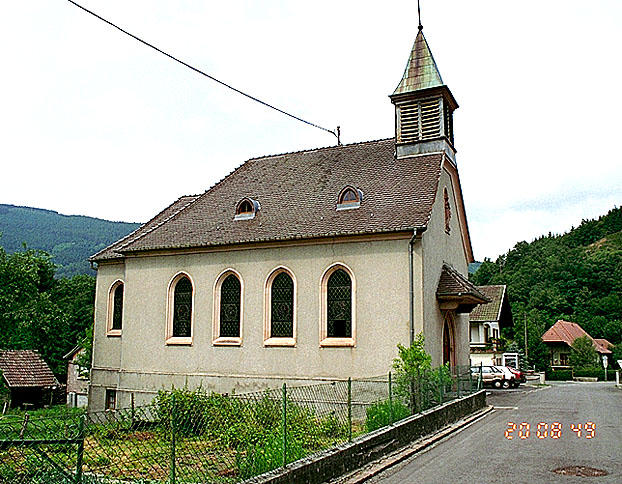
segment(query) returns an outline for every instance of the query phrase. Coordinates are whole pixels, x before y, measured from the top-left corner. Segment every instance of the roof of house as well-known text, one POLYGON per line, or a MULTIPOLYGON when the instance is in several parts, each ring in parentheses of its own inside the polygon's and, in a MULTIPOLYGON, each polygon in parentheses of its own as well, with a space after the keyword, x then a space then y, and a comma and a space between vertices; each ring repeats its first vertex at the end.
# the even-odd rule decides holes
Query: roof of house
POLYGON ((441 86, 444 84, 437 66, 422 30, 418 31, 403 77, 393 94, 393 95, 441 86))
POLYGON ((10 388, 21 387, 51 387, 59 384, 51 370, 47 364, 36 350, 0 350, 0 368, 3 377, 7 384, 10 388))
POLYGON ((607 349, 611 349, 614 345, 607 340, 608 339, 600 338, 594 338, 594 341, 599 345, 607 349))
POLYGON ((490 302, 479 305, 473 309, 470 314, 470 321, 499 321, 501 316, 502 303, 506 292, 506 285, 488 285, 486 286, 476 286, 479 291, 490 299, 490 302))
POLYGON ((468 296, 472 300, 481 303, 489 301, 488 297, 479 291, 477 287, 475 286, 459 272, 449 264, 444 263, 442 269, 441 274, 437 288, 437 297, 441 298, 446 297, 461 297, 468 296))
POLYGON ((251 159, 200 196, 183 197, 132 234, 90 258, 97 261, 113 258, 125 253, 164 249, 194 248, 245 243, 402 231, 427 228, 440 177, 444 154, 438 153, 395 159, 395 139, 386 139, 251 159), (361 190, 363 196, 359 209, 336 210, 338 195, 346 185, 361 190), (254 219, 234 220, 236 206, 245 197, 258 202, 259 209, 254 219))
POLYGON ((197 195, 187 195, 181 197, 150 220, 128 235, 98 252, 89 258, 89 260, 98 261, 121 258, 123 257, 115 250, 123 245, 131 242, 168 219, 185 208, 199 196, 197 195))
POLYGON ((586 336, 592 340, 597 352, 603 354, 608 354, 612 352, 604 345, 593 338, 579 325, 577 323, 560 320, 558 320, 553 326, 546 331, 542 337, 542 341, 546 343, 566 343, 570 347, 577 338, 586 336))

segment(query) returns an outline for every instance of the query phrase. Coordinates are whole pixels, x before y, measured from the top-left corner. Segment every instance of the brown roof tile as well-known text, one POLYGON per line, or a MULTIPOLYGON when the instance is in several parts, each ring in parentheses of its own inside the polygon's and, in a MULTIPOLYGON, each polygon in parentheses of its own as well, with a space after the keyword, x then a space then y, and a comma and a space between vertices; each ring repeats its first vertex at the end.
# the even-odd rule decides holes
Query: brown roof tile
POLYGON ((58 382, 49 367, 36 350, 0 350, 0 368, 4 379, 9 387, 49 387, 58 385, 58 382))
POLYGON ((542 341, 546 343, 565 343, 570 346, 572 345, 575 339, 586 336, 591 339, 597 352, 603 354, 610 354, 611 352, 608 348, 593 338, 579 325, 577 323, 560 320, 558 320, 553 326, 546 331, 542 337, 542 341))
MULTIPOLYGON (((203 194, 178 211, 169 206, 170 216, 157 215, 158 222, 146 224, 126 239, 116 243, 108 249, 118 253, 164 249, 201 247, 265 241, 410 230, 427 226, 436 193, 443 157, 441 153, 395 159, 395 145, 394 138, 251 159, 203 194), (364 197, 359 209, 336 211, 337 195, 347 184, 362 190, 364 197), (237 203, 246 196, 259 202, 260 209, 256 217, 250 220, 233 220, 237 203)), ((95 255, 93 260, 102 259, 101 255, 95 255)))
POLYGON ((168 219, 180 211, 184 209, 198 197, 198 195, 188 195, 181 197, 146 223, 142 225, 134 231, 123 238, 98 252, 89 258, 89 260, 98 261, 122 258, 123 256, 115 251, 121 246, 131 242, 168 219))
POLYGON ((476 286, 479 291, 490 299, 490 302, 479 305, 473 309, 470 314, 470 321, 499 321, 500 318, 502 305, 506 290, 506 285, 491 285, 489 286, 476 286))
POLYGON ((488 302, 489 298, 478 290, 473 284, 454 268, 450 265, 444 262, 437 288, 437 297, 452 297, 469 296, 474 299, 478 299, 478 302, 488 302))

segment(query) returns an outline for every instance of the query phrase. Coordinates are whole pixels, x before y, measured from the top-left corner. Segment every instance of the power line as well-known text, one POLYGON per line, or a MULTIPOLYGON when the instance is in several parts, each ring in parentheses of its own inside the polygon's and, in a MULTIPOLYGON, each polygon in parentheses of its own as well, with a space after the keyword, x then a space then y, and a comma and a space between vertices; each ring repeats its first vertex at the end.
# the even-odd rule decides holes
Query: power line
POLYGON ((261 100, 230 85, 185 62, 164 51, 150 43, 127 31, 115 24, 72 0, 68 0, 68 2, 79 8, 109 25, 169 58, 179 63, 195 72, 204 76, 235 92, 278 112, 303 123, 332 134, 337 138, 338 144, 341 144, 340 139, 340 127, 333 131, 301 118, 285 111, 261 100))

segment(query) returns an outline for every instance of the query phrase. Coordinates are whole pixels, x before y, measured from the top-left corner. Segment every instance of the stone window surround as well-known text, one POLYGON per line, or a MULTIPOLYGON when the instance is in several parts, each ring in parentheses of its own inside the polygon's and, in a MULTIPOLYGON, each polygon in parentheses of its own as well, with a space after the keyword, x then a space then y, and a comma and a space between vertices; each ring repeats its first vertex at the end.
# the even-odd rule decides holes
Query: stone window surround
POLYGON ((212 331, 213 329, 212 345, 217 346, 241 346, 243 338, 244 303, 244 282, 242 277, 239 272, 232 268, 227 268, 219 274, 215 281, 213 291, 213 320, 212 331), (240 281, 240 328, 239 337, 220 337, 220 309, 221 287, 224 280, 228 275, 234 275, 240 281))
POLYGON ((348 266, 340 262, 331 264, 325 271, 320 279, 320 289, 319 293, 320 301, 320 309, 319 322, 320 320, 319 335, 320 347, 356 347, 356 280, 353 272, 348 266), (349 276, 351 280, 351 295, 352 299, 351 308, 351 337, 340 338, 328 337, 328 330, 327 325, 328 315, 327 286, 329 277, 339 269, 344 270, 349 276))
MULTIPOLYGON (((124 280, 118 279, 111 284, 108 295, 107 315, 106 324, 106 336, 111 337, 118 337, 122 336, 122 329, 113 329, 114 309, 114 299, 116 290, 120 285, 124 285, 124 280)), ((123 304, 125 299, 125 288, 124 286, 123 297, 123 304)), ((122 312, 122 318, 123 316, 123 310, 122 312)))
POLYGON ((186 271, 181 271, 174 275, 169 283, 167 291, 166 333, 165 338, 166 345, 192 345, 193 341, 193 335, 195 306, 194 302, 195 296, 195 283, 191 276, 186 271), (174 297, 176 284, 184 277, 188 279, 192 286, 192 307, 190 321, 190 337, 177 337, 173 336, 174 297))
POLYGON ((297 340, 297 281, 293 272, 285 266, 279 266, 272 270, 266 280, 264 288, 264 347, 274 346, 285 347, 295 347, 297 340), (271 337, 271 291, 273 280, 281 273, 287 273, 291 278, 293 282, 293 314, 292 318, 293 328, 292 338, 284 337, 271 337))

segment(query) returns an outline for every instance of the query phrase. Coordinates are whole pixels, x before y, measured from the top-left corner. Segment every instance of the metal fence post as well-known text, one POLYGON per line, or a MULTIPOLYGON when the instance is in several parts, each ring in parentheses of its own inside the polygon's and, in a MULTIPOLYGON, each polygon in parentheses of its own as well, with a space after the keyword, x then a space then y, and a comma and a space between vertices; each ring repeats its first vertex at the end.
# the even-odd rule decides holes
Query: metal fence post
POLYGON ((392 373, 390 372, 389 371, 388 378, 389 401, 390 419, 390 423, 393 424, 395 420, 394 417, 393 405, 392 396, 392 373))
POLYGON ((444 390, 444 380, 443 380, 445 375, 442 372, 440 375, 439 383, 438 381, 439 387, 439 404, 443 404, 444 402, 444 394, 443 396, 444 390))
POLYGON ((469 393, 472 393, 473 391, 473 382, 471 370, 469 365, 468 369, 469 379, 469 393))
POLYGON ((458 366, 456 367, 457 383, 457 398, 460 398, 461 396, 460 383, 460 367, 458 366))
POLYGON ((86 415, 82 415, 79 420, 78 437, 80 439, 78 445, 77 452, 76 469, 74 483, 77 484, 81 484, 82 480, 83 454, 84 454, 85 422, 86 415))
POLYGON ((479 374, 478 389, 480 391, 483 385, 483 364, 484 363, 480 362, 479 374))
POLYGON ((287 463, 287 401, 287 390, 286 383, 283 383, 282 390, 282 433, 283 455, 283 467, 286 467, 287 463))
POLYGON ((173 392, 171 395, 171 411, 170 418, 171 434, 171 438, 170 471, 170 483, 175 484, 176 480, 176 431, 175 427, 176 413, 176 408, 175 395, 173 392))
POLYGON ((348 441, 352 441, 352 381, 350 376, 348 379, 347 391, 348 390, 347 398, 348 402, 348 441))

